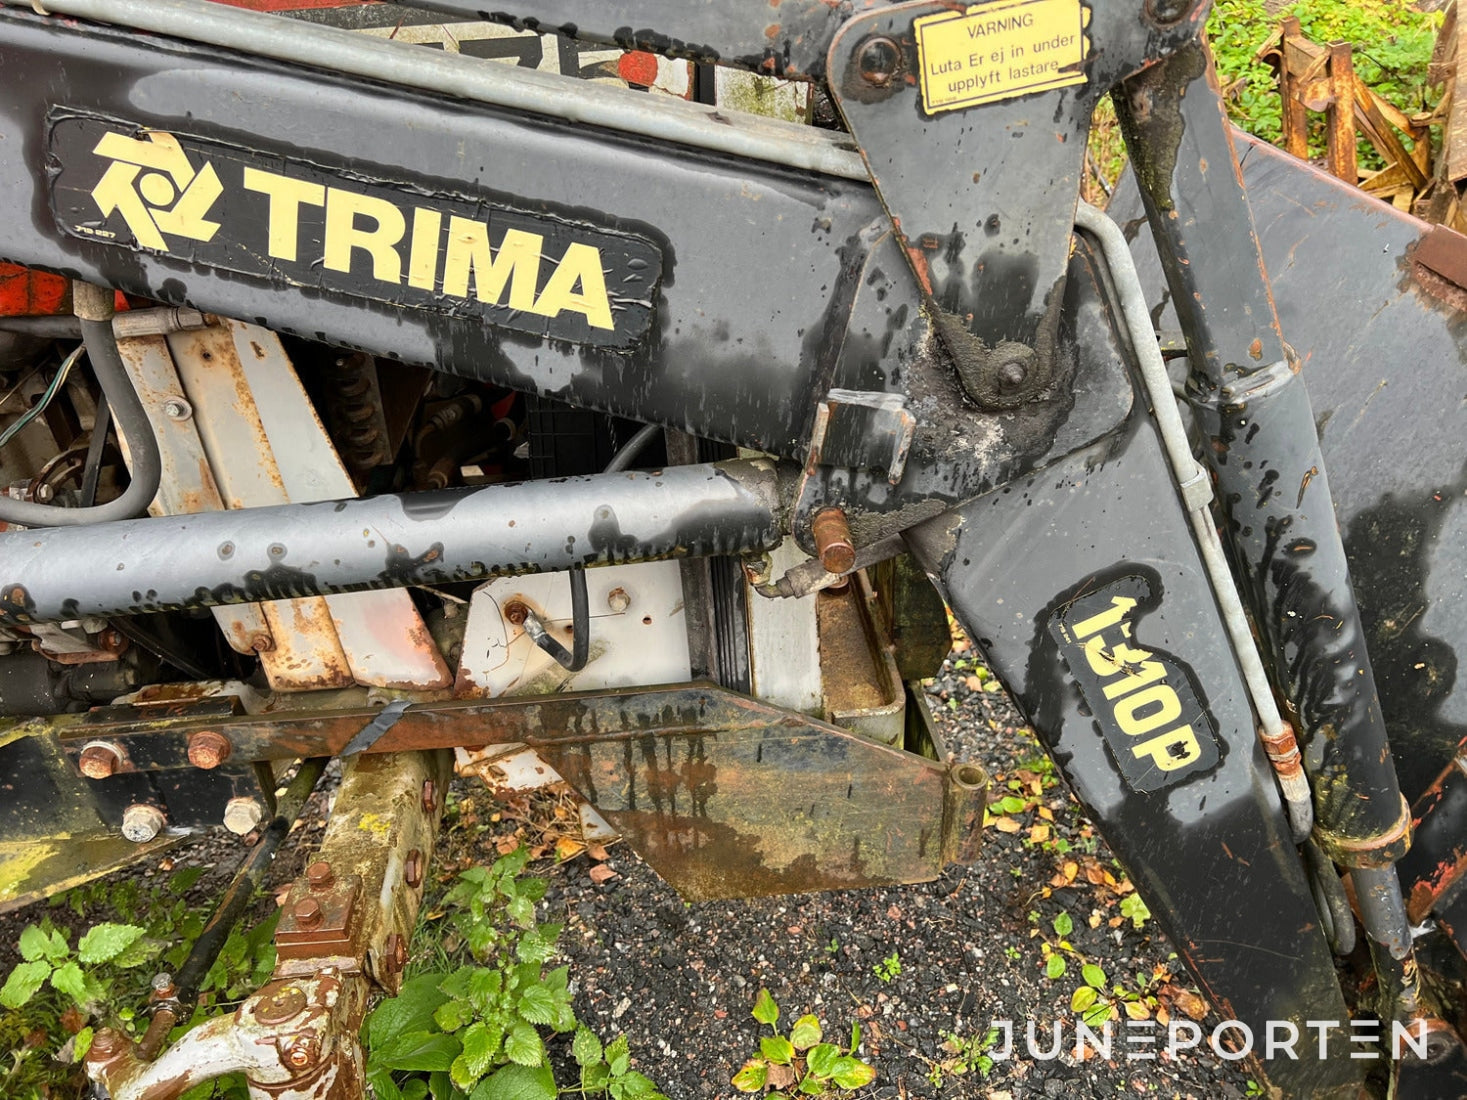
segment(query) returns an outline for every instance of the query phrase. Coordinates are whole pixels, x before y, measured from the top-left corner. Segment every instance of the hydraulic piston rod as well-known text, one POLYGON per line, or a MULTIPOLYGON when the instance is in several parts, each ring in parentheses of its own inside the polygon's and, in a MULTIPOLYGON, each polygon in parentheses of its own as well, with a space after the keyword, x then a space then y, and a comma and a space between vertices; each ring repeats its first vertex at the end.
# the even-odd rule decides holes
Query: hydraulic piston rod
POLYGON ((777 466, 769 461, 748 460, 454 490, 153 518, 69 528, 26 529, 0 535, 0 624, 27 624, 480 579, 494 575, 562 570, 581 565, 764 551, 779 544, 782 528, 777 466))

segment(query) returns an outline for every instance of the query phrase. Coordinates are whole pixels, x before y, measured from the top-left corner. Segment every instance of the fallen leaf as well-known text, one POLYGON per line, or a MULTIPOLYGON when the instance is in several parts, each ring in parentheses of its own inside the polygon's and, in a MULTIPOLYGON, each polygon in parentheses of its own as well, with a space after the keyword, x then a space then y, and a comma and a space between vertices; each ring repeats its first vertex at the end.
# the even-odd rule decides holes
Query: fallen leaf
POLYGON ((1164 1027, 1169 1025, 1171 1017, 1169 1012, 1165 1006, 1163 1005, 1157 1007, 1155 1015, 1157 1022, 1164 1027))
POLYGON ((589 876, 593 882, 599 885, 603 884, 611 879, 619 876, 610 866, 604 863, 598 863, 591 867, 589 872, 589 876))
POLYGON ((602 845, 593 843, 587 845, 586 850, 591 859, 600 862, 604 862, 609 858, 606 850, 602 845))
POLYGON ((1036 824, 1030 828, 1029 839, 1035 843, 1042 843, 1050 838, 1050 826, 1042 824, 1036 824))
POLYGON ((1073 861, 1065 861, 1062 866, 1062 872, 1067 882, 1073 882, 1078 873, 1079 867, 1077 862, 1073 861))
POLYGON ((1037 812, 1039 817, 1046 821, 1052 822, 1054 818, 1053 812, 1046 806, 1039 806, 1037 812))
POLYGON ((557 861, 563 862, 574 857, 583 850, 583 844, 569 837, 563 836, 557 839, 555 847, 557 861))
POLYGON ((1007 816, 1001 816, 994 819, 994 824, 998 831, 1008 834, 1016 834, 1023 830, 1020 823, 1012 818, 1007 816))
POLYGON ((1208 1010, 1207 1002, 1199 995, 1183 987, 1172 985, 1168 985, 1162 990, 1163 994, 1168 995, 1174 1006, 1192 1019, 1198 1021, 1202 1020, 1206 1017, 1208 1010))
POLYGON ((767 1072, 767 1085, 775 1089, 786 1089, 795 1083, 795 1073, 792 1066, 777 1064, 769 1064, 767 1072))

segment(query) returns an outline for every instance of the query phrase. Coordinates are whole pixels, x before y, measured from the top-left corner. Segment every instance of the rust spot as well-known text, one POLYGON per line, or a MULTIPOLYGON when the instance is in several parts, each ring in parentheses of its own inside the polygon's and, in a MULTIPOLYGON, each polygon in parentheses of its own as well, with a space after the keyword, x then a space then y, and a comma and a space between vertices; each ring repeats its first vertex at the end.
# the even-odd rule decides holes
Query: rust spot
POLYGON ((1262 343, 1260 338, 1255 338, 1249 346, 1248 353, 1252 359, 1256 361, 1262 358, 1262 343))

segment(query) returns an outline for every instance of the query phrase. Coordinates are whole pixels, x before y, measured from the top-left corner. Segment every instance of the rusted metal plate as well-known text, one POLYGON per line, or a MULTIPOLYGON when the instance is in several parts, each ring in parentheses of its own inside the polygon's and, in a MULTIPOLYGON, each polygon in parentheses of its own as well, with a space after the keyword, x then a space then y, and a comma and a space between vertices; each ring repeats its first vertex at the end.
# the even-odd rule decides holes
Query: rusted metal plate
POLYGON ((151 841, 141 844, 126 840, 117 830, 99 828, 83 834, 60 834, 48 837, 36 837, 0 844, 0 913, 5 913, 125 867, 140 859, 158 854, 185 838, 185 834, 170 835, 166 832, 151 841))
MULTIPOLYGON (((342 499, 358 495, 353 480, 335 450, 278 337, 268 330, 238 322, 228 322, 236 360, 279 474, 282 503, 342 499)), ((326 597, 326 604, 352 676, 357 683, 396 688, 436 688, 449 686, 452 678, 407 591, 391 590, 326 597)))
POLYGON ((490 697, 687 682, 690 675, 689 646, 680 571, 675 561, 589 569, 586 574, 590 615, 590 660, 580 672, 570 673, 536 645, 524 628, 505 617, 505 609, 517 601, 539 617, 553 636, 568 646, 571 642, 571 602, 568 575, 561 573, 499 578, 480 586, 473 594, 454 693, 457 697, 490 697))
MULTIPOLYGON (((231 509, 282 503, 286 500, 283 483, 228 328, 219 326, 204 330, 174 334, 166 338, 224 507, 231 509)), ((349 665, 337 639, 326 604, 318 597, 259 604, 267 627, 260 657, 272 687, 283 691, 342 686, 353 682, 349 665)))
MULTIPOLYGON (((869 740, 826 723, 712 686, 502 700, 426 703, 408 709, 373 747, 373 752, 519 742, 531 746, 587 798, 669 882, 688 898, 731 897, 931 880, 942 870, 945 852, 970 852, 980 821, 970 782, 955 800, 949 767, 869 740)), ((369 708, 235 717, 206 723, 231 741, 234 759, 255 760, 334 754, 376 714, 369 708)), ((120 742, 138 767, 164 766, 202 723, 190 715, 151 718, 112 707, 99 713, 46 720, 71 755, 103 735, 120 742)))
MULTIPOLYGON (((221 510, 225 507, 197 430, 194 417, 165 340, 161 335, 118 339, 118 350, 147 414, 161 456, 162 474, 159 491, 148 511, 153 515, 176 515, 221 510)), ((251 656, 273 646, 268 625, 259 604, 247 604, 213 608, 214 618, 234 651, 251 656)), ((130 459, 126 437, 121 440, 124 457, 130 459)))
POLYGON ((905 689, 898 672, 891 644, 878 627, 875 594, 864 572, 859 570, 844 588, 819 591, 815 597, 820 639, 820 660, 826 715, 832 723, 885 745, 900 743, 905 729, 905 689))

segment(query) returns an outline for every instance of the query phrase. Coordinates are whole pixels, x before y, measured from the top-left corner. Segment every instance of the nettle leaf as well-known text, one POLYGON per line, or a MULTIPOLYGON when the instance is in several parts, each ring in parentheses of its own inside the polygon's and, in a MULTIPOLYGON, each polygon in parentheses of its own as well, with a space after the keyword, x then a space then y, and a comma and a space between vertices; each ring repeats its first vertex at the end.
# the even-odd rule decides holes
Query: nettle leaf
POLYGON ((494 1064, 499 1053, 504 1036, 504 1029, 496 1022, 477 1021, 467 1028, 461 1036, 464 1065, 466 1071, 476 1079, 483 1076, 494 1064))
POLYGON ((533 1067, 541 1065, 546 1059, 542 1040, 534 1027, 526 1023, 516 1023, 509 1031, 504 1040, 504 1053, 512 1061, 523 1066, 533 1067))
POLYGON ((524 1020, 532 1024, 549 1025, 555 1017, 556 1003, 555 994, 543 984, 537 984, 525 989, 518 1002, 517 1011, 524 1020))
MULTIPOLYGON (((137 940, 131 945, 120 952, 111 960, 113 965, 125 969, 134 968, 145 964, 161 953, 162 944, 157 941, 144 937, 137 940)), ((270 969, 273 970, 273 959, 270 969)))
POLYGON ((582 1068, 581 1077, 582 1089, 586 1092, 594 1092, 604 1089, 611 1079, 611 1072, 608 1065, 604 1061, 588 1064, 582 1068))
POLYGON ((841 1056, 839 1048, 832 1044, 826 1043, 821 1043, 809 1049, 806 1058, 806 1063, 810 1073, 823 1079, 830 1077, 837 1061, 841 1056))
POLYGON ((466 965, 459 968, 446 977, 442 977, 438 983, 438 988, 449 997, 461 999, 466 999, 469 995, 470 982, 481 968, 466 965))
POLYGON ((0 992, 0 1004, 8 1008, 17 1009, 28 1003, 51 973, 52 969, 49 963, 42 960, 21 962, 12 970, 0 992))
POLYGON ((630 1071, 613 1085, 613 1090, 619 1093, 619 1096, 628 1100, 653 1096, 656 1092, 656 1087, 652 1081, 637 1071, 630 1071))
POLYGON ((450 999, 436 1009, 433 1016, 434 1021, 441 1030, 447 1033, 453 1033, 466 1025, 474 1016, 473 1008, 467 1001, 450 999))
POLYGON ((44 949, 45 958, 54 963, 66 959, 70 954, 66 933, 56 929, 51 929, 47 934, 47 943, 44 949))
POLYGON ((507 914, 512 921, 523 928, 533 927, 534 921, 534 903, 526 896, 517 896, 510 901, 506 908, 507 914))
POLYGON ((501 972, 484 968, 476 968, 467 980, 467 998, 476 1011, 482 1013, 488 1011, 497 1000, 503 988, 503 976, 501 972))
POLYGON ((519 894, 528 898, 533 902, 538 902, 545 896, 548 886, 548 880, 537 877, 532 877, 521 880, 519 894))
POLYGON ((516 946, 515 953, 517 958, 526 963, 543 963, 552 957, 555 951, 553 938, 546 935, 546 930, 554 926, 543 926, 542 928, 526 933, 516 946))
POLYGON ((871 1083, 876 1078, 876 1071, 872 1066, 858 1059, 848 1056, 843 1056, 837 1060, 830 1078, 839 1087, 845 1089, 857 1089, 871 1083))
POLYGON ((623 1076, 630 1067, 629 1041, 625 1035, 622 1035, 606 1047, 604 1056, 613 1076, 623 1076))
POLYGON ((579 1027, 572 1042, 572 1053, 578 1065, 583 1067, 603 1061, 603 1047, 597 1036, 587 1027, 579 1027))
POLYGON ((762 1090, 767 1080, 768 1072, 768 1065, 761 1060, 755 1059, 747 1062, 732 1078, 732 1085, 741 1092, 752 1093, 762 1090))
POLYGON ((68 961, 51 973, 50 984, 59 992, 69 997, 78 1004, 86 1004, 90 999, 87 977, 75 961, 68 961))
POLYGON ((776 1035, 762 1039, 760 1045, 761 1053, 766 1060, 777 1065, 787 1065, 792 1061, 794 1053, 794 1047, 788 1039, 776 1035))
POLYGON ((1067 969, 1067 963, 1063 956, 1056 952, 1049 956, 1046 966, 1046 976, 1051 979, 1056 979, 1064 975, 1067 969))
POLYGON ((110 923, 102 923, 91 928, 78 942, 77 952, 78 960, 85 965, 95 965, 113 960, 145 934, 145 930, 135 925, 110 923))
POLYGON ((1103 969, 1096 964, 1085 964, 1082 969, 1082 975, 1085 982, 1098 990, 1103 990, 1107 983, 1107 978, 1103 969))
POLYGON ((812 1014, 808 1014, 795 1021, 790 1034, 790 1042, 795 1050, 803 1051, 820 1042, 823 1037, 823 1031, 819 1020, 812 1014))
POLYGON ((48 957, 48 948, 50 941, 46 933, 38 925, 28 925, 22 933, 19 939, 18 946, 23 960, 27 962, 35 962, 40 961, 48 957))
POLYGON ((472 1094, 471 1100, 555 1100, 558 1091, 550 1068, 545 1065, 534 1067, 519 1065, 510 1065, 501 1068, 490 1077, 481 1082, 472 1094))
POLYGON ((773 1026, 778 1020, 780 1011, 772 996, 766 988, 760 988, 752 1014, 758 1022, 773 1026))

